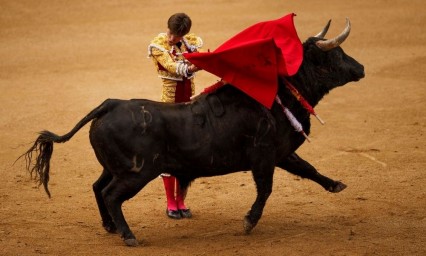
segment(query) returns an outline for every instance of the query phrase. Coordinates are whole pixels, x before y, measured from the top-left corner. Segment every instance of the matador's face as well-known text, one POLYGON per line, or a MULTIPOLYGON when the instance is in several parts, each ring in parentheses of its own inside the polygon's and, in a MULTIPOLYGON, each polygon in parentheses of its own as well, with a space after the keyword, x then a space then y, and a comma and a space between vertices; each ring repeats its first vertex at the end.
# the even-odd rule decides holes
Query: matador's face
POLYGON ((182 40, 183 36, 177 36, 173 34, 170 30, 171 29, 168 29, 167 34, 167 40, 169 45, 171 46, 175 45, 182 40))

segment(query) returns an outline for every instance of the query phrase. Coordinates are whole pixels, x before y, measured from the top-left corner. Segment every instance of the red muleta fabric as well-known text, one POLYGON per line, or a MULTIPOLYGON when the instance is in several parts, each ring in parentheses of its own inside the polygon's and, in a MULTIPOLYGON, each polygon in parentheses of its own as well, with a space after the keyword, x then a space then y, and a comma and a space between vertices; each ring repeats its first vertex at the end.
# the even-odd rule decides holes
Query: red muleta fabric
POLYGON ((268 108, 271 108, 278 90, 278 76, 291 76, 295 74, 301 65, 303 58, 303 48, 294 26, 293 17, 296 15, 292 13, 276 20, 267 21, 258 23, 244 30, 227 41, 212 52, 194 53, 188 53, 184 54, 185 58, 198 67, 203 69, 219 77, 247 94, 268 108))

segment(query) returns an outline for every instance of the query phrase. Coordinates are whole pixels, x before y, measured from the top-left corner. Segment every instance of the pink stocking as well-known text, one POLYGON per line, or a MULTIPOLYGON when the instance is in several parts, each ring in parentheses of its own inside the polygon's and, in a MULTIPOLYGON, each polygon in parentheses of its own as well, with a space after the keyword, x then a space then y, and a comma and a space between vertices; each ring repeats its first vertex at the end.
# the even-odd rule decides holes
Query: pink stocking
POLYGON ((176 178, 172 176, 162 176, 163 181, 166 193, 167 201, 167 208, 170 210, 178 210, 175 197, 175 184, 176 178))

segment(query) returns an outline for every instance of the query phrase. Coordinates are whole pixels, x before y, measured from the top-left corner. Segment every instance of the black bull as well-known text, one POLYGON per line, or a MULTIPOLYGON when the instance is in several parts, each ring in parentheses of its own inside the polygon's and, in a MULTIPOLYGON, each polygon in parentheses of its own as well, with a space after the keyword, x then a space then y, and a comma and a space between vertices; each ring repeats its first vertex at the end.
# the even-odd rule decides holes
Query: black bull
MULTIPOLYGON (((91 121, 90 140, 98 160, 103 168, 103 172, 93 187, 104 228, 109 232, 119 232, 127 245, 136 245, 137 241, 126 222, 121 209, 122 203, 136 195, 143 187, 163 172, 168 172, 177 177, 185 190, 195 178, 221 175, 241 171, 251 170, 257 189, 257 197, 250 210, 244 218, 244 229, 247 234, 255 227, 261 216, 266 202, 272 191, 273 174, 275 167, 279 167, 299 176, 313 180, 330 192, 338 192, 347 187, 342 183, 331 179, 322 175, 310 164, 298 156, 295 152, 305 139, 301 134, 295 131, 277 103, 269 110, 230 85, 226 85, 212 93, 199 96, 189 103, 173 104, 161 103, 143 99, 127 100, 108 99, 82 119, 69 133, 59 136, 47 131, 43 131, 32 146, 24 155, 27 161, 27 168, 39 183, 44 185, 45 190, 50 195, 48 188, 50 160, 53 150, 53 143, 62 143, 68 141, 80 128, 91 121), (36 159, 32 162, 33 154, 36 154, 36 159)), ((339 44, 347 38, 351 26, 348 20, 346 30, 335 39, 323 40, 327 27, 315 37, 309 38, 304 44, 304 58, 301 68, 295 76, 287 78, 314 107, 331 89, 353 81, 357 81, 364 76, 364 67, 352 58, 344 53, 339 44)), ((310 131, 310 118, 308 113, 285 87, 283 78, 279 78, 279 97, 302 124, 307 135, 310 131)))

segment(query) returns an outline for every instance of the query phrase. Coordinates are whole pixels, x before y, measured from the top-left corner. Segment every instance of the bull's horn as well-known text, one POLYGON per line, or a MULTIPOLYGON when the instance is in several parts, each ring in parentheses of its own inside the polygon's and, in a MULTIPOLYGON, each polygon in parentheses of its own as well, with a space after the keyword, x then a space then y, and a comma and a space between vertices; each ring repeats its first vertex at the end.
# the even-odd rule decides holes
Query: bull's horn
POLYGON ((351 29, 351 25, 349 20, 350 19, 346 18, 346 26, 342 33, 336 37, 332 39, 317 41, 316 44, 321 50, 326 51, 327 51, 339 46, 339 45, 345 41, 345 40, 349 35, 351 29))
POLYGON ((324 38, 324 37, 328 31, 329 28, 331 23, 331 18, 321 32, 314 36, 314 37, 321 38, 321 39, 324 38))

